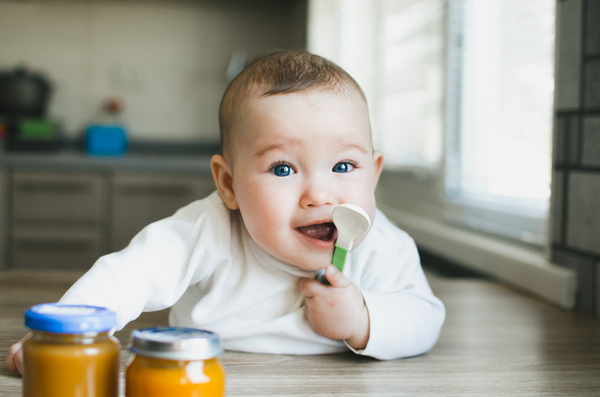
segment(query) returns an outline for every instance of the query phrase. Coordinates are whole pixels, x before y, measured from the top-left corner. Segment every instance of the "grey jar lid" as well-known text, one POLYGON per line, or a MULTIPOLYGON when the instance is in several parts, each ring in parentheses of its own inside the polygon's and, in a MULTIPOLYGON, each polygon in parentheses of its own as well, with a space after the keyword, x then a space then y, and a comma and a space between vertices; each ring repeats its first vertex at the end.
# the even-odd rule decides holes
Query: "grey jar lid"
POLYGON ((223 353, 218 335, 213 332, 191 328, 177 327, 156 327, 154 328, 139 329, 132 331, 130 338, 129 349, 136 354, 151 357, 175 360, 204 360, 216 357, 223 353))

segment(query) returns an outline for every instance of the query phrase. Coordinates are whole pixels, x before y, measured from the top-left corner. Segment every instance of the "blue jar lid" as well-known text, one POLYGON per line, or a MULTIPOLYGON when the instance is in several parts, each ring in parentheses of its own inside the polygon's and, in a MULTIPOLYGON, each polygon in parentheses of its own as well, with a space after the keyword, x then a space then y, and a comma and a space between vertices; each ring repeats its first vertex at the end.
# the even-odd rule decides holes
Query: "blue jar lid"
POLYGON ((105 308, 93 306, 77 305, 70 305, 54 303, 47 303, 34 306, 25 312, 25 325, 30 329, 56 333, 72 333, 77 334, 95 332, 106 332, 116 327, 116 313, 105 308))

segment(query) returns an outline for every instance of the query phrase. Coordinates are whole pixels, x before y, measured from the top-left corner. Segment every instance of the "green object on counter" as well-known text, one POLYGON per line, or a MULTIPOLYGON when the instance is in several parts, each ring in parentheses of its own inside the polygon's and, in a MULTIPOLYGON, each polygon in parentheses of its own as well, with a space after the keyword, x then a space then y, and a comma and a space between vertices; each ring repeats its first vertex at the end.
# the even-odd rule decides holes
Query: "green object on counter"
POLYGON ((54 136, 56 131, 56 127, 54 123, 50 121, 44 120, 22 120, 19 125, 19 137, 25 139, 52 139, 54 136))

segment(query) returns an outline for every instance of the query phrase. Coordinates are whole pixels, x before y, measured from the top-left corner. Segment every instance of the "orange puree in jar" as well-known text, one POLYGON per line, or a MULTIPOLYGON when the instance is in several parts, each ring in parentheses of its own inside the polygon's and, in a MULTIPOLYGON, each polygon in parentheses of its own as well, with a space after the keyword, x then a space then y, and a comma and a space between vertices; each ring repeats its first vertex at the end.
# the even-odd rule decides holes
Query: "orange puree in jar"
POLYGON ((174 397, 193 396, 224 396, 225 382, 224 370, 217 358, 204 361, 181 361, 158 359, 140 356, 136 356, 128 368, 126 378, 126 397, 157 397, 170 396, 174 397))
POLYGON ((119 345, 117 340, 110 336, 109 331, 115 326, 116 318, 114 312, 98 307, 46 304, 33 307, 26 312, 26 325, 33 330, 32 337, 25 342, 23 348, 23 397, 92 397, 118 397, 119 345))
POLYGON ((217 357, 222 351, 217 334, 210 332, 188 328, 174 327, 160 327, 133 331, 130 340, 130 348, 135 354, 128 366, 126 372, 126 397, 182 397, 225 396, 225 373, 221 364, 217 357))

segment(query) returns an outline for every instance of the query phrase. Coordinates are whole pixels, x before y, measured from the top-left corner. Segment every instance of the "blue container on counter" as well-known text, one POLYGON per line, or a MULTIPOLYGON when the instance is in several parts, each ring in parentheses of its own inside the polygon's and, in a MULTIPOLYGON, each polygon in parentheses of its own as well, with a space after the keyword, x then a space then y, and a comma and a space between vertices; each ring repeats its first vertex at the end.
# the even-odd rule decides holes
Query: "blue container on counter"
POLYGON ((127 150, 128 143, 127 140, 127 135, 124 127, 120 125, 103 125, 98 124, 94 125, 90 125, 85 132, 85 148, 88 153, 94 155, 101 155, 112 156, 124 154, 127 150))

